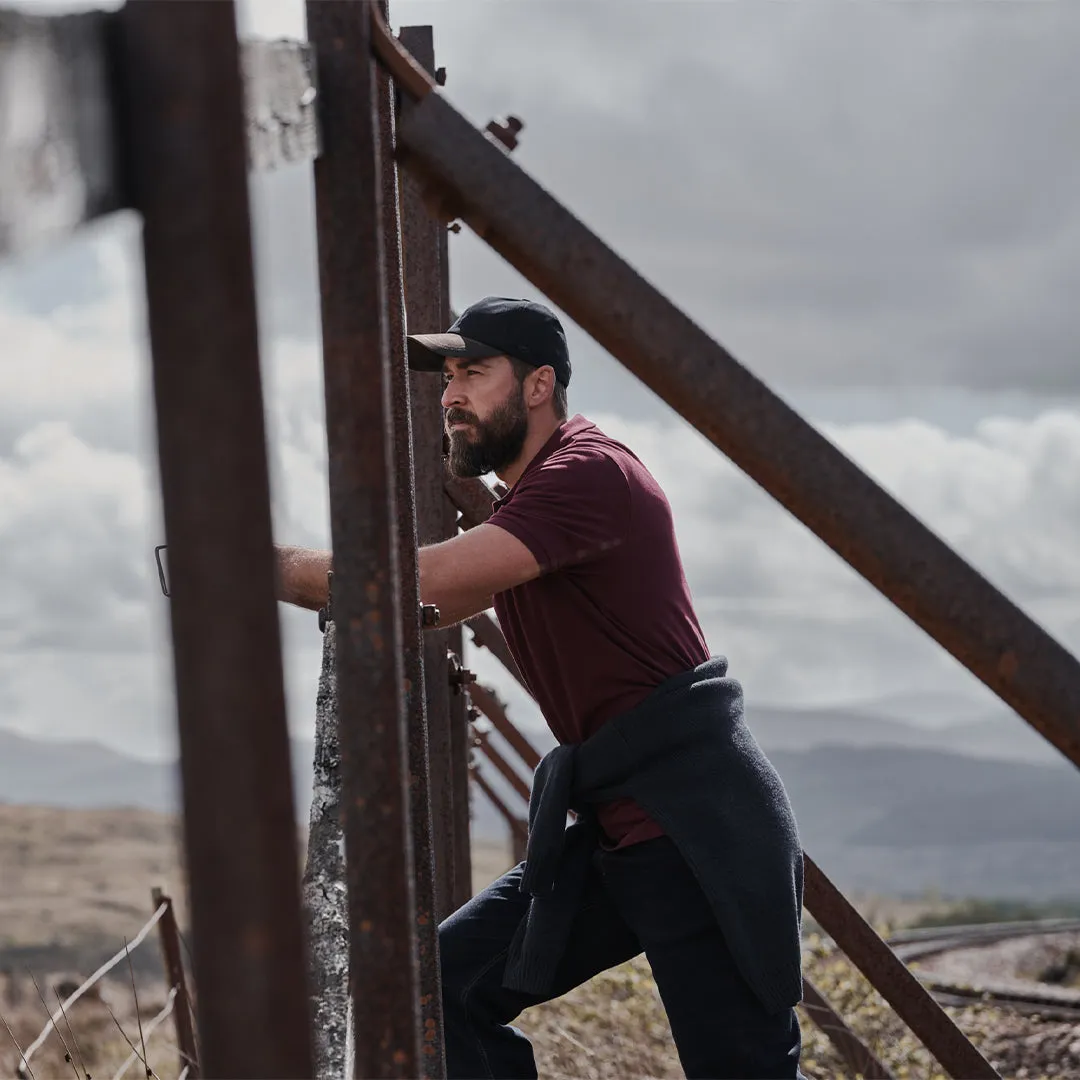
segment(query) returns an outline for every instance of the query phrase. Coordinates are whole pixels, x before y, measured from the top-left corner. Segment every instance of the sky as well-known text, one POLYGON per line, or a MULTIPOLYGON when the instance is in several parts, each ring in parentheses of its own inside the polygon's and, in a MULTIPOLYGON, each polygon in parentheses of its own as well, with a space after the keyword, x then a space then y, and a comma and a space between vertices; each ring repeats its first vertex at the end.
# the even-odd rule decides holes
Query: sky
MULTIPOLYGON (((1080 652, 1080 315, 1080 145, 1072 135, 1080 93, 1080 8, 1061 4, 644 3, 394 0, 393 25, 434 24, 437 62, 447 68, 446 96, 478 125, 510 112, 525 120, 516 161, 1068 648, 1080 652)), ((167 599, 160 595, 151 551, 162 541, 137 218, 125 213, 97 223, 66 243, 0 265, 0 727, 43 738, 91 738, 143 757, 175 752, 167 599)), ((669 494, 690 586, 711 647, 744 683, 752 723, 754 702, 796 708, 874 703, 902 719, 931 726, 988 716, 1003 708, 980 684, 569 321, 574 372, 569 404, 636 451, 669 494)), ((327 547, 329 532, 310 166, 252 177, 251 192, 276 540, 327 547)), ((458 309, 485 294, 543 297, 466 229, 451 238, 451 299, 458 309)), ((321 641, 313 614, 281 608, 291 730, 311 735, 321 641)), ((303 36, 302 3, 256 0, 240 7, 243 32, 263 36, 303 36)), ((472 665, 498 686, 526 727, 541 720, 482 653, 472 665)))

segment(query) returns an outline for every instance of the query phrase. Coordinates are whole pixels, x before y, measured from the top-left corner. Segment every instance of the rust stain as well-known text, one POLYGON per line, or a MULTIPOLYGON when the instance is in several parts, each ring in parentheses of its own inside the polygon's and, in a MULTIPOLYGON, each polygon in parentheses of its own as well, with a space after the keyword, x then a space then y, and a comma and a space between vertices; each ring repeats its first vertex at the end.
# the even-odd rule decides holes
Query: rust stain
POLYGON ((373 928, 373 924, 371 920, 365 919, 360 921, 360 930, 364 933, 370 933, 373 928))
POLYGON ((1003 679, 1012 680, 1018 672, 1019 664, 1015 651, 1011 649, 1007 649, 1000 656, 997 663, 997 672, 1003 679))
POLYGON ((394 1051, 392 1057, 393 1063, 400 1066, 408 1062, 408 1056, 405 1051, 399 1049, 394 1051))

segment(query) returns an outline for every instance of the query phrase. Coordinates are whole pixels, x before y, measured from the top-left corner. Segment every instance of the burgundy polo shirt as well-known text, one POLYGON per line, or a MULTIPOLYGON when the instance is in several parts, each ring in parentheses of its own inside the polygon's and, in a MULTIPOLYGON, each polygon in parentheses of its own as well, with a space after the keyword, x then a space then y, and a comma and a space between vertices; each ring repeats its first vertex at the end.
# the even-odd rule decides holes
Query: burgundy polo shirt
MULTIPOLYGON (((497 501, 490 521, 524 542, 541 567, 541 577, 494 596, 495 611, 512 654, 557 741, 577 745, 596 731, 605 721, 638 704, 666 679, 708 660, 709 652, 693 607, 677 545, 670 506, 661 488, 634 454, 583 417, 577 416, 561 425, 505 496, 497 501)), ((599 823, 615 846, 623 846, 661 835, 663 831, 630 799, 621 799, 598 808, 599 823)))

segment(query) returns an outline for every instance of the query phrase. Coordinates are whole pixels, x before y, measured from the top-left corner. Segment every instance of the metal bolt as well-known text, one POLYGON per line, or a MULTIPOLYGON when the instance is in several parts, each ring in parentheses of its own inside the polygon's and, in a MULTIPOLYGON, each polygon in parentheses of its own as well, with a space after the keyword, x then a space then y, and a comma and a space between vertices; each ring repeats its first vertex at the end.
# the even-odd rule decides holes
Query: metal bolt
POLYGON ((509 150, 514 150, 518 144, 518 134, 524 129, 524 122, 515 116, 510 115, 504 118, 491 120, 485 129, 490 134, 509 150))
POLYGON ((435 72, 435 81, 438 86, 444 86, 446 83, 446 67, 438 67, 435 72))
POLYGON ((421 626, 425 628, 431 628, 439 625, 441 616, 438 607, 434 605, 421 604, 420 615, 421 626))
POLYGON ((449 671, 449 682, 454 694, 461 694, 467 685, 476 681, 476 675, 464 666, 457 654, 448 651, 449 671))

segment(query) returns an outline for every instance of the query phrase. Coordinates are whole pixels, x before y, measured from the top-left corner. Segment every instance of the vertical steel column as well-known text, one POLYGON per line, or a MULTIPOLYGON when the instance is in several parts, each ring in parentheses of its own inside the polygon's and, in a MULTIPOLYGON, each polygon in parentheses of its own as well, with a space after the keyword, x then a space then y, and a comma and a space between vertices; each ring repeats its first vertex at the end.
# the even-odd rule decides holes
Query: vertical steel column
POLYGON ((309 1077, 312 1067, 298 873, 298 857, 279 633, 250 233, 242 95, 233 3, 145 1, 118 12, 117 35, 133 203, 141 213, 160 474, 172 585, 171 615, 195 977, 198 990, 203 1077, 309 1077))
POLYGON ((307 0, 308 37, 316 48, 324 153, 314 164, 334 568, 334 601, 345 846, 350 928, 350 982, 354 1028, 354 1075, 358 1077, 415 1077, 420 1075, 419 975, 415 927, 415 898, 407 771, 401 594, 397 545, 394 450, 382 180, 379 144, 378 86, 370 41, 370 3, 330 3, 307 0))
MULTIPOLYGON (((461 907, 473 895, 470 826, 471 821, 469 771, 470 753, 469 696, 465 687, 455 687, 450 699, 450 764, 449 773, 452 790, 454 858, 453 908, 461 907)), ((441 320, 444 327, 451 324, 449 280, 448 231, 442 224, 439 231, 441 320)), ((444 536, 457 535, 457 510, 443 494, 444 536)), ((450 630, 448 637, 448 650, 463 660, 464 633, 460 624, 450 630)))
MULTIPOLYGON (((439 922, 452 911, 454 857, 452 795, 448 765, 450 761, 450 701, 446 630, 432 629, 424 632, 423 651, 429 760, 435 766, 429 771, 435 869, 435 910, 439 922)), ((427 212, 417 180, 411 175, 399 172, 406 315, 410 332, 438 332, 446 328, 442 312, 440 237, 445 227, 427 212)), ((417 534, 420 545, 435 543, 448 537, 443 516, 443 415, 440 402, 441 380, 432 374, 409 372, 409 388, 412 423, 417 534)), ((402 27, 400 41, 428 71, 434 73, 433 35, 431 26, 402 27)))
POLYGON ((428 730, 426 710, 423 629, 421 625, 416 509, 409 383, 405 343, 405 320, 398 182, 394 153, 394 87, 387 71, 378 68, 380 154, 389 320, 394 449, 397 475, 397 518, 403 624, 404 694, 407 720, 410 803, 415 872, 416 926, 420 972, 422 1042, 421 1075, 429 1080, 441 1080, 446 1074, 443 1040, 442 997, 436 911, 428 730))

